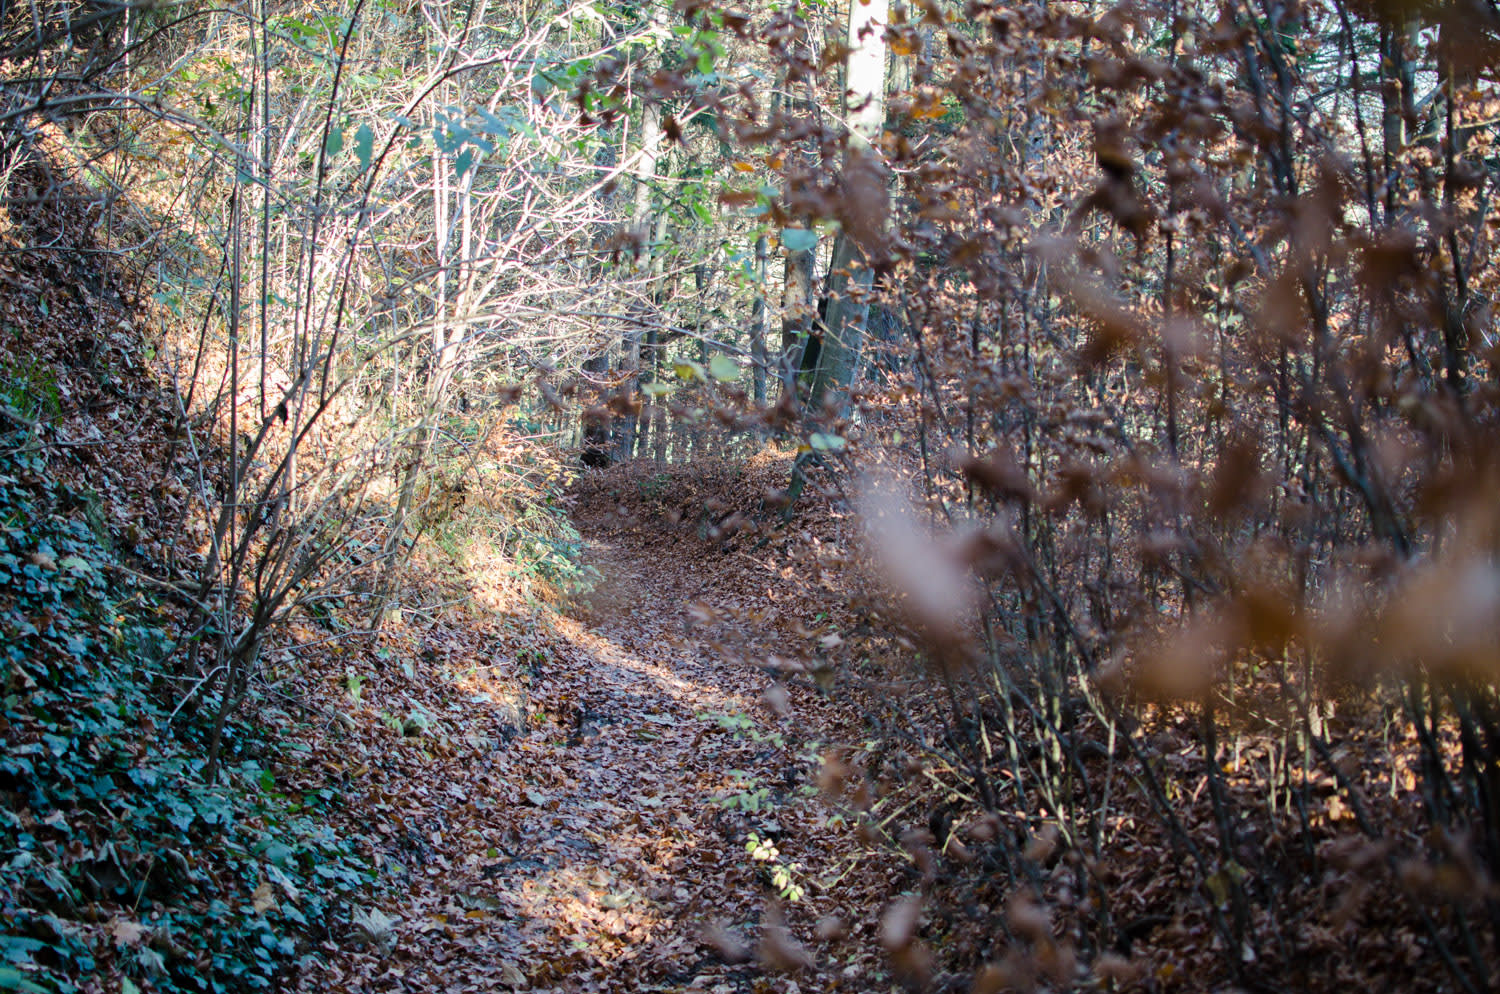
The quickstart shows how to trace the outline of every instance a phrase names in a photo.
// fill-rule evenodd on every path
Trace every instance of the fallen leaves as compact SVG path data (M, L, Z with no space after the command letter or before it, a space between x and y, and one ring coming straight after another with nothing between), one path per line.
M360 942L370 944L384 954L390 954L395 948L399 938L396 929L398 920L378 908L361 908L355 909L351 917L351 921L355 930L355 939Z
M339 953L319 980L310 973L303 988L419 987L649 990L713 952L714 964L694 966L694 986L708 991L768 962L823 983L816 948L869 938L859 927L813 928L859 888L882 886L882 875L845 874L839 890L824 895L817 880L837 880L859 848L844 826L828 822L826 805L791 788L813 772L799 752L814 735L834 735L830 708L806 681L770 683L748 660L779 651L787 620L764 628L765 566L747 556L705 561L693 546L668 547L612 532L621 510L616 500L593 519L581 512L601 590L579 611L550 614L525 653L542 658L526 689L533 722L499 749L475 756L458 733L451 756L429 735L408 739L368 765L363 795L350 806L376 814L390 872L409 874L413 887L407 901L382 905L388 926L362 916L361 944ZM472 695L450 695L437 673L464 669L486 639L450 624L425 634L442 667L412 680L385 667L363 684L355 737L375 733L374 714L399 702L401 713L422 711L461 733L486 715L490 704ZM781 911L765 910L766 873L794 868L801 900ZM775 867L746 855L745 839L754 833L776 834ZM718 803L727 789L765 797L756 810ZM326 682L329 693L343 693L343 660L337 678ZM836 633L814 626L809 643Z
M133 947L141 944L148 931L147 927L139 922L123 918L114 920L110 926L110 932L117 946Z
M784 915L779 905L773 904L767 908L758 953L758 958L763 967L774 972L794 972L812 969L816 965L813 956L793 935L786 925Z

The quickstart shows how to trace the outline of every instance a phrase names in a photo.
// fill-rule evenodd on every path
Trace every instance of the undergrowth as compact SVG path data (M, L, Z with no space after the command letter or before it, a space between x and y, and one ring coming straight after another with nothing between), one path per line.
M440 462L423 506L424 547L441 556L426 555L421 583L407 583L408 594L418 587L435 587L448 601L459 600L481 616L507 612L521 603L543 603L587 593L599 577L584 561L584 541L570 517L569 489L575 474L557 449L532 438L534 426L514 419L482 433L467 450L439 451Z
M53 479L45 452L24 432L0 436L0 679L3 683L0 781L0 989L70 992L101 971L122 975L125 990L236 991L270 988L277 974L328 934L348 896L371 879L347 839L334 836L316 810L338 798L291 799L275 793L274 756L252 757L247 747L211 783L202 780L203 722L177 705L189 688L173 677L170 661L178 636L156 594L122 566L117 539L89 520L89 495ZM233 740L246 744L264 740L264 733L241 726Z

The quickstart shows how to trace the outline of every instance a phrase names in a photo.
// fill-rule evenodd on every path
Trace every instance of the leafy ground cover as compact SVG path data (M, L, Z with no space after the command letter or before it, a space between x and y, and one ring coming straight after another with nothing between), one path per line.
M5 985L18 989L627 990L696 991L955 989L1199 989L1222 980L1212 915L1228 898L1195 886L1181 853L1212 848L1216 826L1193 726L1164 708L1133 733L1151 749L1134 758L1085 720L1075 726L1087 778L1139 782L1148 769L1166 783L1182 835L1173 837L1141 791L1121 789L1096 849L1066 838L1040 787L1001 786L999 812L978 803L956 730L934 704L908 634L888 618L840 502L813 494L789 527L773 512L792 454L686 468L631 464L583 477L567 497L593 592L555 606L517 604L491 617L415 612L373 638L354 637L322 616L299 620L268 653L253 726L240 726L223 779L201 782L201 725L173 710L150 660L169 649L171 610L147 582L131 580L114 532L91 524L90 499L52 476L33 435L12 434L4 479L9 683L6 696ZM1452 864L1429 865L1361 840L1334 784L1318 783L1316 811L1283 810L1274 837L1241 839L1275 857L1243 855L1260 873L1252 886L1285 887L1284 909L1321 965L1276 964L1301 990L1338 989L1376 960L1411 979L1424 948L1413 890L1455 883ZM1266 782L1264 747L1251 739L1226 778L1230 802L1251 810ZM1369 798L1405 803L1376 767L1343 764ZM1032 872L1029 888L1009 884L1001 859L1016 851ZM1225 891L1246 879L1227 864L1218 880Z
M848 828L801 850L794 839L777 840L778 851L804 863L810 901L759 930L759 957L773 987L963 990L1099 989L1146 990L1260 989L1337 990L1374 977L1408 990L1447 990L1455 975L1485 975L1485 947L1467 931L1465 916L1481 916L1492 887L1459 834L1437 839L1423 827L1417 731L1395 720L1369 692L1348 687L1321 719L1325 729L1290 749L1276 718L1280 693L1272 673L1220 700L1224 739L1213 747L1190 709L1103 689L1064 716L1063 777L1048 776L1048 743L1058 728L1017 688L1005 717L1003 693L945 701L942 672L922 662L921 634L906 627L840 495L810 502L789 528L765 513L787 476L788 455L745 465L705 465L683 470L631 465L582 480L576 515L635 559L638 574L667 577L654 586L686 604L677 654L766 679L760 698L772 713L821 741L802 778L818 785L822 815ZM655 601L628 586L600 592L606 619L641 617ZM806 956L779 956L781 920ZM1337 737L1336 755L1322 756L1317 736ZM1457 968L1453 974L1424 967L1436 958ZM939 568L939 548L918 554ZM777 907L774 879L764 906ZM1235 813L1227 841L1224 812Z
M208 727L180 661L201 632L184 632L174 557L193 486L169 397L148 373L149 345L142 341L117 279L100 272L82 244L54 236L50 252L0 256L0 423L0 681L0 989L213 991L264 989L317 936L329 934L346 894L369 883L370 871L320 817L315 800L293 803L276 788L274 768L300 760L301 742L271 749L262 728L231 724L223 775L207 782L200 773ZM27 213L12 214L5 239L83 230L84 204L38 196Z
M1221 937L1235 887L1253 892L1276 910L1244 924L1264 960L1252 969L1303 990L1338 990L1378 968L1410 989L1442 989L1444 977L1421 968L1488 891L1458 839L1424 839L1413 791L1415 745L1393 746L1378 713L1340 712L1346 748L1328 769L1282 753L1246 719L1215 798L1196 725L1173 707L1142 706L1119 740L1085 713L1070 728L1078 789L1116 784L1090 838L1072 837L1034 757L974 764L972 743L1001 720L993 697L955 724L869 560L845 496L820 472L789 522L781 514L793 453L769 447L753 459L672 465L638 462L584 475L564 494L553 469L538 509L551 582L574 597L538 597L535 583L478 591L468 551L483 528L458 514L413 563L414 609L370 636L339 608L302 614L267 646L248 710L230 728L220 774L203 779L206 725L192 681L171 662L186 640L177 571L196 479L174 426L177 413L140 358L147 349L119 301L9 269L0 463L0 615L5 651L0 837L0 990L808 990L1199 989L1228 982ZM1220 848L1217 806L1272 814L1245 827L1203 885L1193 867ZM1472 968L1484 952L1442 944L1439 952ZM1010 738L1046 740L1024 712ZM1372 812L1395 834L1361 831ZM995 778L988 804L975 793L983 775Z
M1108 691L1109 672L1081 687L1068 715L1047 715L1017 687L958 700L911 627L839 474L816 469L795 515L783 516L794 452L770 445L751 458L669 465L638 461L568 479L556 456L498 441L486 464L541 481L509 504L468 500L458 479L405 577L404 612L373 633L361 628L357 599L321 601L274 632L212 776L205 771L212 721L193 645L217 634L192 619L190 568L204 535L192 507L215 482L187 446L181 407L151 370L152 347L115 278L101 274L83 245L17 264L0 255L0 628L5 673L0 728L0 988L29 991L454 990L748 990L1343 989L1377 975L1404 990L1446 990L1450 977L1486 977L1487 949L1467 924L1485 914L1495 891L1463 835L1424 829L1418 732L1356 687L1313 716L1300 746L1277 723L1285 692L1269 670L1220 701L1229 742L1211 746L1189 708ZM79 228L80 203L37 196L31 213L12 216L26 234ZM1465 747L1454 728L1435 724L1456 764ZM914 565L941 570L943 553L914 549Z
M589 542L586 560L600 573L593 596L526 629L512 624L488 644L475 641L473 628L441 633L442 670L470 695L416 736L395 737L367 715L352 735L379 759L361 775L365 800L410 881L381 904L381 935L353 956L331 950L327 970L303 975L303 989L769 990L773 969L806 968L811 987L877 988L888 973L871 941L834 953L836 940L850 932L873 936L880 906L867 899L904 874L899 859L856 843L844 804L825 801L815 784L821 756L852 716L810 684L788 687L776 674L744 661L769 619L747 586L768 580L762 563L726 560L688 524L641 530L622 527L615 506L585 494L575 515ZM522 660L526 718L505 743L454 742L454 734L493 709L484 674L497 657ZM393 695L433 685L386 674L373 676L360 698L371 711Z
M1485 991L1500 960L1500 556L1493 224L1496 16L1474 4L1137 5L817 4L131 4L46 0L0 9L0 803L0 990L800 990Z
M575 526L540 504L550 583L594 594L555 609L511 589L482 612L419 606L370 637L336 605L301 615L265 646L247 704L226 730L223 762L213 778L203 777L210 716L197 674L182 663L209 633L186 625L196 493L215 484L186 446L179 407L152 372L152 347L116 278L100 275L88 252L59 250L57 258L1 267L7 325L0 347L6 432L0 440L0 616L6 649L0 835L0 988L30 991L329 989L763 989L779 969L812 970L804 982L857 988L885 982L878 946L867 941L833 952L841 935L872 937L887 878L906 879L897 856L851 841L848 806L820 798L815 776L830 741L857 738L855 718L816 683L755 664L788 632L810 647L838 642L798 606L761 603L766 585L797 589L750 540L734 545L788 460L625 474L573 494ZM416 559L412 586L463 599L474 565L433 553ZM25 234L67 228L83 205L38 197ZM462 520L436 534L432 549L468 549ZM627 518L608 487L631 487Z

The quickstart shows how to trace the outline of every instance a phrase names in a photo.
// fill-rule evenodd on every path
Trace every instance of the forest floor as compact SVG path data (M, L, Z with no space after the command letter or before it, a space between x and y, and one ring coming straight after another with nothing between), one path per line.
M211 482L119 280L59 233L90 230L84 199L43 210L0 238L0 395L0 623L8 660L0 743L0 989L94 992L204 989L205 982L314 991L857 991L1070 988L1156 990L1448 990L1491 987L1492 946L1465 923L1493 915L1498 892L1459 834L1433 834L1421 806L1416 731L1356 696L1340 706L1338 751L1298 757L1254 711L1281 692L1265 682L1238 703L1244 719L1224 765L1190 709L1152 707L1124 751L1085 712L1074 727L1079 783L1104 784L1092 854L1060 848L1054 803L995 763L998 804L987 814L952 759L962 745L939 697L854 554L853 512L809 488L791 525L758 540L762 500L787 484L790 453L772 448L737 461L625 465L580 477L569 499L595 579L590 595L560 604L523 599L485 607L458 560L412 574L405 616L368 638L358 596L343 611L298 612L273 634L227 750L238 770L205 784L191 700L204 681L160 670L178 609L161 594L183 581L181 553L206 539L194 511ZM1255 897L1246 946L1221 943L1213 925L1236 886ZM1227 843L1217 808L1243 819ZM995 858L1009 845L1027 882ZM1153 802L1145 777L1174 791ZM54 244L41 257L15 245ZM1029 742L1025 716L1010 735Z
M301 979L306 990L792 991L890 989L875 936L880 912L906 875L899 853L859 845L842 810L817 794L818 757L833 743L858 740L856 715L805 681L782 683L756 663L786 652L786 625L816 639L794 613L775 606L782 569L743 550L725 551L661 520L626 525L605 496L582 504L576 519L599 577L590 598L545 616L523 658L528 662L525 728L507 744L479 756L468 743L445 750L438 730L354 751L395 749L403 756L358 771L371 786L350 807L393 841L385 859L410 880L401 901L362 917L364 945L329 944L327 965ZM472 729L487 724L488 694L429 704L447 727Z
M5 771L6 807L27 803L49 815L11 814L11 829L32 832L46 880L84 879L118 842L122 900L103 885L61 901L29 876L24 900L0 900L0 989L24 989L33 977L79 991L156 989L166 956L187 974L206 972L209 952L240 971L262 944L278 946L281 987L313 991L639 991L888 990L891 983L877 937L884 908L918 876L899 850L857 837L850 808L816 786L831 750L854 771L874 740L852 699L827 696L814 680L867 646L837 575L839 548L828 507L809 499L794 537L762 551L724 525L788 479L787 452L742 465L626 466L580 480L572 513L597 579L589 596L565 603L417 610L368 639L351 619L297 614L266 648L254 697L235 733L235 760L258 766L254 782L222 788L256 794L236 816L246 838L296 852L304 877L277 871L273 856L234 835L231 859L221 821L167 831L156 793L117 793L123 765L166 749L149 717L107 733L123 745L100 758L81 748L67 753L66 774ZM178 435L173 400L154 375L115 275L97 273L84 253L59 250L54 261L0 264L0 314L13 332L0 343L0 427L13 430L38 467L0 485L0 496L46 512L65 498L87 505L92 531L114 538L133 571L164 569L200 483ZM11 757L36 753L44 731L57 743L94 734L67 703L46 713L36 695L26 716L10 700L0 728ZM293 821L374 873L375 887L353 892L350 866L324 865ZM163 846L184 864L183 877L144 904L137 892ZM222 799L180 770L160 779L180 805ZM42 231L85 231L72 201L29 219ZM0 595L0 607L12 606L52 561L39 553ZM99 803L72 797L73 778L110 785ZM295 942L246 924L302 922ZM95 670L70 664L53 673L70 703L73 677ZM112 694L134 678L119 666L102 668ZM29 555L33 540L8 517L6 533ZM93 637L100 622L82 614L68 622ZM453 577L414 576L434 592ZM126 803L143 811L136 824L118 816ZM118 567L98 550L99 570ZM213 950L228 941L251 951Z

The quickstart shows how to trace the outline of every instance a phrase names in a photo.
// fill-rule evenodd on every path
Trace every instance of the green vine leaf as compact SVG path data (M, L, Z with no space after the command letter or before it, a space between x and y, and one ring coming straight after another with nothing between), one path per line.
M372 162L374 133L367 123L362 123L356 132L354 150L360 166L360 171L364 172L368 170Z

